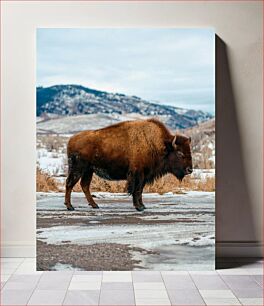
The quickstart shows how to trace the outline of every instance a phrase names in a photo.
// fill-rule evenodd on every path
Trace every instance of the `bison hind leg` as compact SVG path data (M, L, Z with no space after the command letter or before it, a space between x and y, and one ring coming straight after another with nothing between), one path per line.
M64 203L69 211L73 211L74 209L72 205L71 204L71 194L72 190L75 185L79 180L81 176L81 170L79 164L79 159L77 155L72 155L68 157L68 175L66 181L65 201Z
M72 211L74 210L73 206L71 204L71 194L72 190L75 185L79 180L81 176L81 174L79 173L70 172L66 180L66 185L65 200L64 204L66 205L67 209L67 210Z
M92 170L88 168L83 174L81 180L81 186L84 193L89 204L90 205L95 209L98 209L99 207L95 202L90 192L90 185L92 180L93 172Z

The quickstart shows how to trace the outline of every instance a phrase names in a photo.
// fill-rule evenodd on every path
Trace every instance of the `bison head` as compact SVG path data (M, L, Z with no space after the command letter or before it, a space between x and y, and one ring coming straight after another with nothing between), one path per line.
M173 138L173 139L167 146L168 151L167 160L168 164L167 164L169 172L173 174L181 181L184 177L186 175L191 174L193 170L192 167L192 159L191 152L190 148L191 138L185 136L177 135Z

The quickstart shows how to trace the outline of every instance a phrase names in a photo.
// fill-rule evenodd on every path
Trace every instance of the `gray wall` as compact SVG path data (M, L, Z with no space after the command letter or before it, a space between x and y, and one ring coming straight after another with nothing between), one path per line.
M217 121L217 243L217 251L219 255L259 255L262 238L262 150L263 146L262 121L262 2L253 1L243 2L232 1L214 2L203 1L197 2L118 2L108 3L70 2L2 2L2 90L1 94L2 108L1 116L2 132L2 167L1 171L2 191L2 256L33 256L35 251L35 103L35 27L85 27L90 26L109 27L213 27L217 33L216 48L216 57L217 71L216 75Z

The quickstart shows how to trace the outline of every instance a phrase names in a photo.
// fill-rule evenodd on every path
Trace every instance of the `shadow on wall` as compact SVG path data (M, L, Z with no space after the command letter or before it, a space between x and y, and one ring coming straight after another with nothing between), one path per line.
M242 150L242 137L239 126L237 110L239 102L236 100L232 86L232 77L230 71L228 52L228 46L216 35L216 136L216 163L217 167L216 188L216 240L218 244L235 241L238 242L256 241L256 234L253 216L253 207L247 183L247 177L244 165ZM219 245L216 249L216 254L222 253Z

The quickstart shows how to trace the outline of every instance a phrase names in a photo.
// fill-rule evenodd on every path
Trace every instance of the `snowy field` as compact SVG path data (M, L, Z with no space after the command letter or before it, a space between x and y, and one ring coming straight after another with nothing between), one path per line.
M76 269L81 270L168 270L214 270L215 246L214 234L215 224L215 192L196 192L192 191L184 194L175 194L169 193L161 195L152 193L144 194L143 200L147 209L143 212L138 212L133 208L131 198L125 194L104 193L98 192L93 194L101 209L95 210L88 206L83 193L72 193L72 203L75 208L74 212L68 212L63 204L64 193L37 193L37 266L38 270Z
M42 134L48 134L52 133L57 134L73 134L80 131L87 130L93 130L105 127L106 126L128 120L133 120L144 119L149 118L136 113L126 114L104 114L98 113L100 114L92 114L69 116L64 116L52 119L53 120L45 120L37 119L37 133Z

